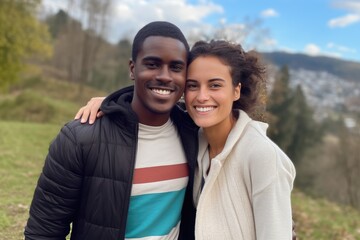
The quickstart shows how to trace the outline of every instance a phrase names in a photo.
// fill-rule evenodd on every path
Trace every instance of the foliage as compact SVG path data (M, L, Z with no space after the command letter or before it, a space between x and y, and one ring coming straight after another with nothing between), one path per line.
M115 48L108 48L107 52L106 56L102 55L99 56L99 59L104 59L99 62L93 71L92 79L87 84L97 89L100 89L109 92L111 92L125 86L131 85L133 84L129 77L129 71L128 66L131 53L131 43L127 40L120 40ZM112 53L108 52L108 51L112 51Z
M321 138L323 134L322 129L318 123L314 120L313 115L313 110L308 105L304 94L301 87L299 85L293 93L291 108L294 118L293 124L294 132L292 138L287 150L294 162L299 162L303 157L305 152L311 147L315 146L321 142Z
M360 150L359 146L360 140L360 126L349 128L345 128L343 121L337 121L329 122L328 120L327 127L331 129L326 131L322 145L309 151L304 159L297 168L297 186L303 190L315 196L320 196L325 197L330 200L336 202L349 205L360 210L360 177Z
M69 15L63 10L59 10L55 15L51 15L47 17L45 21L49 28L49 31L53 39L55 39L59 37L60 33L64 31L67 24L69 20L73 21Z
M24 66L24 59L35 56L40 57L47 57L51 55L52 49L50 42L50 38L46 26L39 21L36 17L36 8L40 2L35 0L30 1L22 0L2 0L0 3L0 90L7 90L10 84L17 80L20 73Z
M280 148L284 150L291 159L296 164L302 159L306 151L320 141L322 134L319 124L314 121L312 109L308 105L304 93L299 85L294 92L289 86L290 78L288 68L287 66L283 66L279 72L275 80L272 91L269 98L268 110L271 115L270 122L269 136L278 144Z
M287 66L283 66L277 75L276 79L273 86L269 99L268 110L272 114L273 118L273 122L270 124L269 135L286 153L291 143L295 130L295 114L292 110L292 91L289 86L290 79L288 70Z
M360 209L360 154L360 150L359 146L360 142L360 133L359 128L348 129L344 126L339 136L340 140L337 150L335 153L339 160L335 167L340 170L344 179L347 199L349 204L355 208Z

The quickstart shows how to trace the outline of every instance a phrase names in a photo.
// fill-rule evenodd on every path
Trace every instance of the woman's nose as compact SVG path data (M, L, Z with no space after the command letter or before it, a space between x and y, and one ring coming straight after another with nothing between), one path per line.
M209 98L209 92L206 90L208 89L200 88L200 91L198 92L197 99L199 101L205 101L209 100L210 96Z

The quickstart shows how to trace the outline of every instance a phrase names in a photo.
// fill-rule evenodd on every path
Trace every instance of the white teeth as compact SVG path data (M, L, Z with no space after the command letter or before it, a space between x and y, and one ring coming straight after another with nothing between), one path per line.
M153 89L151 90L161 95L168 95L172 92L169 90L157 89Z
M210 111L214 109L214 107L196 107L196 110L200 112L205 112Z

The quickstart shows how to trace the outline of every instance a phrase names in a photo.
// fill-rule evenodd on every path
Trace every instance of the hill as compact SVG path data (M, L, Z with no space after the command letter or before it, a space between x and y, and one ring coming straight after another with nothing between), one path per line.
M314 71L326 71L338 77L351 81L360 82L360 62L356 62L343 60L335 58L326 57L320 56L311 56L303 54L296 54L281 52L269 52L265 53L262 53L265 59L271 62L276 65L280 66L287 65L289 68L297 70L298 69L304 69Z
M78 91L79 87L78 84L68 82L54 79L44 75L38 76L36 75L23 79L15 85L13 85L10 94L0 95L0 120L27 122L62 124L73 119L74 115L81 106L85 105L90 98L96 96L106 96L107 93L85 86L81 94Z

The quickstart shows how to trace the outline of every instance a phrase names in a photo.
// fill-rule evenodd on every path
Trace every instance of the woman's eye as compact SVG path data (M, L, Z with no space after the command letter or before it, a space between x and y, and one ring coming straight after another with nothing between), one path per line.
M196 89L197 87L197 85L195 84L188 83L190 84L186 84L186 88L190 90Z
M211 88L218 88L222 86L219 84L214 84L216 83L210 85Z

